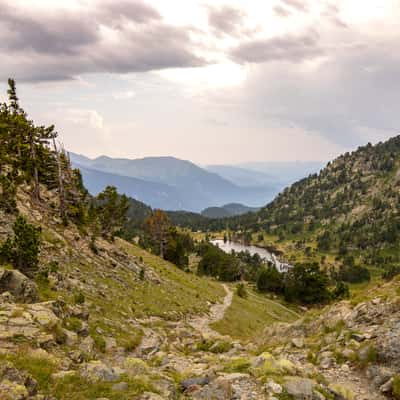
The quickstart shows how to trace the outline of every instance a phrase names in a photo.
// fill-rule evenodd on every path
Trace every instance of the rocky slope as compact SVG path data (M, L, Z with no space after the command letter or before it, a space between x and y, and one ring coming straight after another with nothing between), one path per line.
M283 323L279 315L273 315L265 332L257 338L236 338L233 325L221 334L214 329L239 305L239 313L234 314L240 323L246 324L246 309L230 287L183 272L172 265L120 239L112 243L98 239L96 252L90 249L90 240L72 224L65 227L52 209L53 193L43 191L44 200L39 207L32 203L26 191L20 189L18 193L18 208L31 222L41 226L43 239L39 274L34 281L7 266L0 266L0 399L8 400L159 399L320 399L377 399L396 392L398 364L400 302L395 282L382 287L357 304L343 302L322 310L310 311L301 319L291 324ZM265 314L272 313L271 300L264 301L250 291L247 305L258 302L259 312L253 318L260 319ZM13 218L0 213L1 239L11 230Z

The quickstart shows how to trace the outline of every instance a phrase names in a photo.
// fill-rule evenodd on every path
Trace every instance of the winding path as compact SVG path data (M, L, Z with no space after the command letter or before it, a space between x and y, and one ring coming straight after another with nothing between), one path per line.
M188 322L190 326L204 334L211 337L221 337L221 334L212 329L209 325L220 320L224 317L225 311L231 306L233 297L233 293L227 284L222 284L226 293L226 295L222 303L218 303L211 306L208 315L198 316L191 318Z

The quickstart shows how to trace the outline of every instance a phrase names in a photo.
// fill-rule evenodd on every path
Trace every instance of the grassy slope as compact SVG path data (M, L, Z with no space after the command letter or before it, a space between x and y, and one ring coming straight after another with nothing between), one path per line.
M215 330L224 335L229 335L235 339L248 340L255 338L262 333L266 326L274 322L292 322L300 316L298 314L279 303L271 300L260 294L248 288L248 297L244 299L234 294L232 305L228 309L223 319L211 325Z

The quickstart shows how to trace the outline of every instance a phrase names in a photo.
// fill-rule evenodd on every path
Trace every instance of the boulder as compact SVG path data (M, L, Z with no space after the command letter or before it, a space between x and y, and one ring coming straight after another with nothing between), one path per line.
M14 297L16 301L24 303L32 303L38 300L38 293L36 284L31 280L23 274L17 270L8 270L0 267L0 294L8 292Z
M304 378L294 377L289 377L283 385L284 390L295 400L313 400L313 390L316 384L314 380Z
M95 343L93 338L90 336L88 336L80 343L79 348L82 352L87 354L89 355L93 354L94 350Z
M199 377L186 379L181 382L181 387L183 391L185 391L190 387L194 385L199 386L203 386L209 384L210 380L210 378L206 376L204 377Z
M397 321L393 326L389 327L383 334L378 336L376 343L376 349L378 353L380 360L398 369L400 368L400 322Z
M82 376L91 382L97 382L101 381L110 382L118 380L121 374L117 369L107 366L100 361L92 361L83 365L80 372Z
M231 383L223 378L224 377L219 377L212 382L208 385L204 386L202 389L197 391L193 393L192 398L198 400L211 400L209 399L218 400L231 400L232 398L233 392Z
M377 365L372 365L367 368L366 373L367 377L373 382L374 386L379 388L380 387L384 384L389 381L391 377L395 374L392 370L386 367Z

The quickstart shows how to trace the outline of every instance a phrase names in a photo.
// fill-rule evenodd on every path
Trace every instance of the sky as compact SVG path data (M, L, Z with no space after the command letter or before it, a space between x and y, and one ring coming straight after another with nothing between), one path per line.
M4 100L6 78L15 77L22 106L38 124L56 124L60 140L68 150L92 157L104 154L114 157L174 156L203 164L234 164L252 161L325 161L368 142L375 143L400 133L399 120L400 88L400 0L394 0L245 0L147 0L0 0L0 98Z

